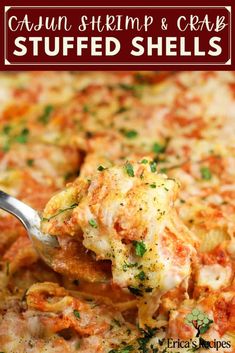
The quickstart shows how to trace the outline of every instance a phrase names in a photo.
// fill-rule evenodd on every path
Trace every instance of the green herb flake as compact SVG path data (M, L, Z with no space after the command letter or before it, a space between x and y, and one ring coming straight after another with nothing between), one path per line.
M138 256L143 257L143 256L147 250L145 243L143 241L137 242L139 241L135 241L131 242L133 243L135 250L135 254Z
M154 289L150 287L146 287L148 288L145 288L145 292L147 293L151 293L153 290Z
M147 326L145 326L145 329L140 329L140 331L142 335L142 337L136 339L139 345L138 350L140 351L138 352L146 353L150 353L150 351L148 347L147 346L152 337L154 337L155 334L157 330L156 328L151 328ZM151 351L151 353L155 353L159 352L160 353L158 349L156 350L154 349L152 345L150 345ZM162 353L164 352L162 351L161 351Z
M76 344L75 349L78 350L80 349L81 345L81 341L78 341Z
M134 347L130 345L128 346L127 346L119 350L119 353L127 353L132 352L134 348L132 348Z
M131 163L127 162L125 165L125 169L127 173L130 177L134 177L134 171L133 167Z
M124 129L123 134L126 138L131 139L136 138L138 135L137 131L133 130L125 130Z
M146 279L146 275L144 271L142 271L138 273L135 277L140 280L143 281Z
M6 263L6 275L9 276L10 272L10 263L8 260Z
M135 78L137 82L142 84L145 83L146 83L146 81L147 77L146 77L140 73L136 73L135 76Z
M29 130L28 128L24 128L19 135L15 137L15 141L19 143L23 144L27 143L29 135Z
M2 148L3 152L8 152L10 150L10 146L9 142L5 142Z
M71 179L73 176L75 179L75 174L72 172L67 172L64 176L64 180L67 181Z
M90 110L88 105L84 105L83 107L83 111L84 113L88 113Z
M123 267L122 267L124 272L126 272L128 268L133 268L138 266L138 263L127 263L125 260Z
M201 176L203 180L211 180L212 176L212 174L209 168L207 167L201 167L200 170Z
M125 112L129 110L129 108L123 106L119 108L116 112L116 114L120 114Z
M153 144L152 151L156 154L163 153L165 150L165 146L162 145L156 142Z
M128 286L129 291L133 294L137 296L143 296L142 292L138 287Z
M32 167L34 163L34 159L27 159L27 162L26 160L27 165L31 167L31 165Z
M11 130L11 126L9 125L5 125L2 130L3 134L8 135Z
M128 346L121 348L117 349L113 349L108 352L109 353L129 353L133 351L134 349L132 345L128 345Z
M43 221L49 221L54 218L58 216L60 214L69 210L71 210L77 207L78 205L78 203L75 203L70 206L66 208L62 209L61 209L55 214L47 218L43 217L42 220Z
M73 314L74 314L76 318L80 319L81 317L79 311L75 309L73 312Z
M115 319L113 319L112 322L113 324L119 327L121 327L121 324L119 320Z
M156 188L156 184L154 183L152 184L150 184L151 189L152 188Z
M157 170L157 166L156 162L152 161L148 164L150 164L150 169L152 173L155 173Z
M101 165L99 166L98 166L97 170L99 171L103 171L107 169L108 168L106 168Z
M120 83L119 86L120 88L127 91L131 91L135 90L135 86L130 84Z
M94 228L98 228L97 221L96 223L95 219L91 219L87 222Z
M148 160L147 159L143 159L141 162L141 164L147 164L148 162Z
M52 105L49 105L45 106L43 114L38 118L38 121L42 123L43 124L47 124L49 122L50 116L54 108Z

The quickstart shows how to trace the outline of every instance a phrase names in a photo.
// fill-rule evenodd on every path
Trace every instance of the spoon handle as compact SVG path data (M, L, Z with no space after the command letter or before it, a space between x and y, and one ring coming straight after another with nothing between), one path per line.
M21 201L0 190L0 208L10 213L18 218L26 229L30 238L33 242L36 248L44 246L44 250L49 248L58 247L58 242L56 237L48 234L42 234L40 230L40 226L41 220L39 214L32 208Z
M35 224L35 222L39 221L39 217L36 211L24 203L20 201L6 193L1 190L0 191L0 208L12 214L18 218L22 223L27 230L30 230L32 223ZM38 226L40 225L39 223Z

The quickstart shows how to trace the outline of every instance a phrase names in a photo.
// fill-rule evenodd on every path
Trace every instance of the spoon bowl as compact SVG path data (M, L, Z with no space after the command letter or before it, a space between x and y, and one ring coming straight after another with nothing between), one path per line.
M21 201L0 190L0 209L2 209L18 218L23 225L26 229L35 249L43 260L48 266L52 267L53 259L55 259L59 252L61 248L56 237L48 234L43 234L40 230L41 219L37 211L32 208Z
M92 283L109 283L111 278L109 272L102 262L97 262L89 256L86 249L84 248L82 244L72 244L73 249L76 249L76 253L66 250L67 245L60 246L57 237L41 232L40 228L41 224L41 218L37 211L32 208L21 201L0 190L0 208L17 217L26 229L34 247L41 259L51 268L55 271L70 278L79 278Z

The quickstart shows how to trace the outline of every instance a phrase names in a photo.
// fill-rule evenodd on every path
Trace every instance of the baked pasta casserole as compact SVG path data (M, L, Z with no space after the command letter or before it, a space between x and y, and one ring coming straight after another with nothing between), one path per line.
M18 198L38 211L41 216L41 230L58 238L61 249L50 268L41 260L32 245L23 226L12 216L1 210L0 218L0 353L148 353L205 352L235 353L235 76L234 72L218 72L39 72L1 73L0 78L0 189Z

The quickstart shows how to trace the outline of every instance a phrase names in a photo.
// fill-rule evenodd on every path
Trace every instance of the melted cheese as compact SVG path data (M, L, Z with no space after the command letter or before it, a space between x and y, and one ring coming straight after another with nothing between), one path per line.
M213 290L218 290L223 287L226 287L229 283L232 273L232 272L231 268L227 266L225 267L218 264L214 264L212 265L204 265L200 270L198 276L198 285L201 286L205 286L210 288Z
M151 322L151 318L158 305L157 298L163 293L179 285L188 278L191 272L191 260L195 251L193 246L195 241L194 236L181 222L174 208L174 201L177 196L179 185L173 180L168 178L163 174L156 174L155 166L151 160L144 159L144 163L127 163L120 167L114 167L98 172L90 181L86 194L79 200L72 200L79 204L67 217L62 215L63 223L74 225L78 224L83 233L83 243L86 248L93 251L97 255L97 259L112 260L112 274L114 283L123 288L127 288L139 297L144 297L140 301L141 306L149 297L152 303L155 299L155 304L150 305L152 311L145 314L140 312L142 324ZM44 217L51 218L51 210L56 213L58 209L58 201L61 208L61 202L68 202L64 198L66 191L62 195L58 194L47 206L44 213ZM43 231L53 233L53 224L60 222L59 215L56 220L52 219L43 225ZM76 196L76 184L79 185L79 179L70 188Z

